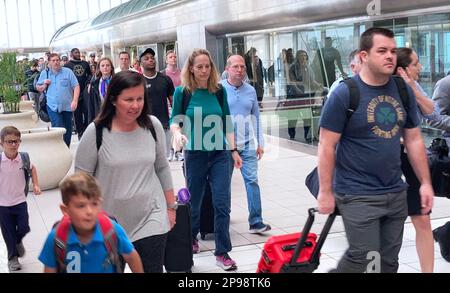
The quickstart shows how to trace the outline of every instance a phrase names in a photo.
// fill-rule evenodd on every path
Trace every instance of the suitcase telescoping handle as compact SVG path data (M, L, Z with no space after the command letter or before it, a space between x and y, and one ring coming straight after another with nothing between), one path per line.
M307 238L315 219L315 214L319 210L316 208L310 208L308 211L308 218L301 235L297 243L297 245L290 263L293 266L297 265L297 260L299 255L301 251L305 246ZM324 243L334 221L337 214L337 209L331 214L330 214L323 228L319 238L309 261L311 263L318 263L321 249Z

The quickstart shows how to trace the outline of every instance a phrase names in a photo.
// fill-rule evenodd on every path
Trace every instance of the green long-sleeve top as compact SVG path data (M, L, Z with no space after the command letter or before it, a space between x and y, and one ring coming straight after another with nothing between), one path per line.
M188 138L188 142L186 146L186 150L196 150L207 151L222 150L226 149L226 133L233 133L233 126L228 105L226 91L223 91L223 105L221 108L215 94L210 92L206 89L197 89L192 95L186 110L186 115L183 115L182 110L183 88L180 86L176 88L174 95L174 100L170 124L178 124L183 121L182 133ZM225 120L226 127L222 127Z

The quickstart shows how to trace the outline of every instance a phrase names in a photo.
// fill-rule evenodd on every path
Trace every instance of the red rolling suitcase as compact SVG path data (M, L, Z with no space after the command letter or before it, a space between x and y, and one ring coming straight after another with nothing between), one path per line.
M270 237L264 246L261 258L258 264L257 273L312 273L319 265L320 252L336 216L336 211L329 216L325 224L318 240L316 234L309 232L313 223L317 209L312 208L308 210L308 218L302 232L284 235L274 236Z

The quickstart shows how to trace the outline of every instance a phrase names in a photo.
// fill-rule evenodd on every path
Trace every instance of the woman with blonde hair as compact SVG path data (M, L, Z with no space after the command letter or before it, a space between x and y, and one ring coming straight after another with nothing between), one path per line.
M240 168L243 163L235 146L233 126L231 121L226 92L219 84L219 76L215 65L208 51L204 49L195 49L188 58L182 71L182 85L176 88L174 95L174 101L171 122L171 129L176 140L182 140L187 141L185 152L185 159L187 186L191 194L191 213L192 221L193 253L198 253L200 250L197 238L200 227L200 209L205 190L206 184L210 184L215 215L214 219L215 247L216 264L225 270L231 270L236 269L236 264L228 254L232 248L229 231L231 202L231 158L234 162L235 167ZM179 127L182 122L184 127Z

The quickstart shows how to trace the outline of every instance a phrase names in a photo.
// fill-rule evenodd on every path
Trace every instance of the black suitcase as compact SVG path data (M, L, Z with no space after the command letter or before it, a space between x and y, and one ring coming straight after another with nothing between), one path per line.
M202 202L200 214L200 231L201 239L205 241L207 234L215 233L214 232L214 209L212 201L212 194L210 185L209 181L208 181L205 188L205 191Z
M190 206L187 204L179 204L176 213L176 223L172 230L169 231L166 244L164 265L167 272L185 272L190 273L193 265L192 238L191 217Z

